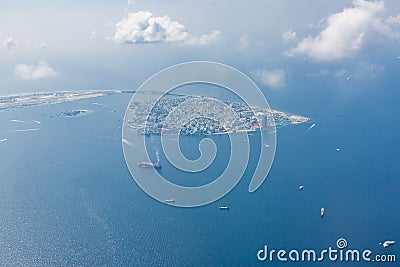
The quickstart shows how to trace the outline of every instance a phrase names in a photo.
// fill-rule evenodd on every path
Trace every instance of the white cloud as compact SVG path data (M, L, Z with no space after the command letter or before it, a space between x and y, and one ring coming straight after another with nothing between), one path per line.
M398 17L389 16L385 21L386 23L391 24L399 24L400 22L400 15L396 16Z
M216 42L220 39L221 33L215 29L211 34L206 34L199 36L193 36L188 33L184 25L176 21L174 21L168 16L154 16L150 11L140 11L135 13L129 13L127 18L124 18L115 24L116 31L113 38L114 42L122 44L137 43L168 42L181 42L188 45L208 45Z
M60 75L55 71L44 61L38 61L38 63L34 65L30 65L22 63L16 65L15 68L15 75L21 79L26 80L32 80L49 77L54 77Z
M264 86L265 85L271 88L281 88L285 86L286 76L285 70L281 69L269 70L261 69L263 70L258 70L255 72L255 76L260 79L260 80Z
M131 6L135 4L135 0L128 0L128 5L132 5Z
M16 43L13 37L9 37L9 38L4 39L2 43L3 47L5 47L7 49L11 49L12 47L16 46Z
M385 25L382 17L384 8L384 1L376 1L372 2L364 0L353 0L353 7L347 8L340 12L330 15L326 20L327 25L316 37L309 36L301 40L296 47L288 51L287 55L291 56L298 55L305 55L315 60L322 61L332 61L350 57L361 50L366 41L375 38L380 35L393 37L393 33L386 23Z
M184 41L188 36L184 26L178 22L171 20L168 16L158 17L147 11L140 11L136 13L129 13L127 18L123 19L116 24L116 31L113 40L118 43L135 43L158 42L169 42Z
M291 42L296 41L297 37L297 33L291 30L286 30L288 31L283 32L282 36L282 40L284 43L288 43Z
M250 44L250 40L248 36L249 35L244 35L242 36L241 36L239 40L239 44L238 49L243 49L247 48Z
M215 43L220 39L221 33L220 31L215 30L210 34L205 34L201 36L198 37L194 36L188 36L187 41L186 39L185 44L192 45L209 45L213 43Z
M1 45L8 50L14 47L25 48L23 47L30 48L46 48L47 46L47 44L43 42L41 43L40 44L30 40L20 40L16 41L11 35L11 37L4 39L0 44Z

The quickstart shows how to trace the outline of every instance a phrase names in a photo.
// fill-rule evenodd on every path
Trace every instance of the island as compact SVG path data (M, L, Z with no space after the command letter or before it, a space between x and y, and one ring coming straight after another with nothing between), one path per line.
M15 94L0 96L0 111L14 110L19 108L23 108L40 105L56 104L81 100L106 96L114 94L129 93L133 93L133 91L121 90L91 90L89 91L80 91L76 92L68 91L46 92L26 93Z
M89 114L93 112L92 110L67 110L69 111L64 111L59 113L58 115L64 117L75 117L84 116Z
M137 131L138 134L151 135L167 134L172 133L183 135L204 135L223 134L243 131L247 132L265 130L303 123L310 122L310 118L281 111L264 109L257 107L249 107L244 103L233 101L223 101L209 97L199 96L190 96L169 94L165 95L154 104L153 100L134 101L130 103L125 121L130 129Z

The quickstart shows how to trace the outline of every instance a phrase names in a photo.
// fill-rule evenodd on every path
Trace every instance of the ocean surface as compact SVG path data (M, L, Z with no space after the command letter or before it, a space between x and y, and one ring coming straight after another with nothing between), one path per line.
M267 178L259 190L250 194L248 188L257 155L257 148L252 152L249 168L237 186L225 197L211 204L197 208L175 208L154 200L139 188L132 178L125 163L121 141L123 115L131 95L121 94L80 101L0 112L0 140L8 139L0 143L0 266L233 266L398 266L400 259L400 200L399 113L394 100L388 100L387 105L378 105L374 100L367 105L353 100L322 103L310 105L302 109L295 105L271 106L274 108L311 117L317 125L307 133L308 124L279 128L275 161ZM266 245L272 249L314 249L318 251L336 246L338 238L346 238L349 248L362 250L369 249L376 254L396 254L398 263L353 263L325 261L321 263L259 262L256 253ZM203 178L186 180L176 176L161 157L163 170L173 182L185 185L197 185L206 183L220 172L226 162L226 157L222 156ZM183 152L190 158L196 158L199 152L195 148L202 137L185 137L182 141ZM86 109L95 111L86 116L74 117L57 116L61 112L75 109ZM230 153L226 137L214 137L221 153ZM387 240L397 240L395 245L384 249L379 243ZM257 147L259 141L256 135L249 137L253 147ZM220 205L228 205L231 210L219 210ZM322 205L325 209L325 216L321 219L320 212Z

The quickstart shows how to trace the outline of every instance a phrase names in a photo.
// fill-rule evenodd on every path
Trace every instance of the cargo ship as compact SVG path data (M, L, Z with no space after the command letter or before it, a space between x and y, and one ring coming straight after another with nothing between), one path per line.
M161 164L158 162L154 163L150 162L140 162L139 161L138 166L144 168L152 167L156 169L161 169Z

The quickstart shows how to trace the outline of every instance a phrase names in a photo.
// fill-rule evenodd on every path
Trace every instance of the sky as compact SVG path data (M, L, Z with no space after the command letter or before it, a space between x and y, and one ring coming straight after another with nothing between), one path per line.
M292 93L305 94L313 90L325 90L327 86L333 90L342 90L372 86L385 86L399 81L398 74L400 63L400 2L396 0L369 1L365 0L339 0L331 1L309 0L270 0L266 1L246 0L179 0L163 1L159 0L89 1L11 1L0 1L0 91L0 95L27 92L69 90L116 89L135 89L149 77L164 68L179 63L195 60L207 60L219 62L233 66L251 77L265 93L274 96Z

